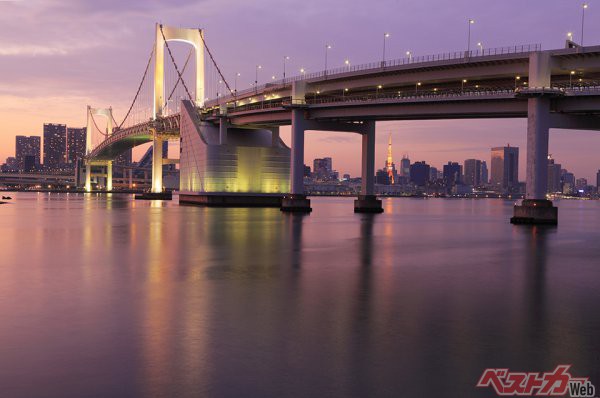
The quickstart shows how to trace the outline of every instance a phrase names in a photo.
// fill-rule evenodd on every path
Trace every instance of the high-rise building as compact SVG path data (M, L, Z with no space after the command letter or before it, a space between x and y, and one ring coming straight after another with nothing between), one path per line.
M426 164L424 160L420 162L416 162L411 165L409 173L411 182L418 186L426 186L429 180L430 172L430 165Z
M313 164L313 176L317 178L323 179L327 179L331 178L332 172L333 171L332 166L332 157L326 157L324 158L320 158L314 159Z
M66 162L74 165L78 159L85 157L86 143L86 128L67 128L67 155Z
M410 171L411 165L410 160L407 155L404 155L400 163L400 176L408 178L410 177Z
M570 194L574 193L575 187L575 178L574 174L569 172L566 170L561 170L562 178L561 176L562 189L562 193L566 194Z
M518 189L519 182L518 177L518 171L519 165L518 161L519 157L519 148L509 146L503 147L496 147L491 149L491 183L497 191L512 192Z
M430 166L430 172L429 179L432 183L433 182L437 181L438 175L438 171L436 167Z
M43 147L43 157L44 169L51 170L59 169L66 161L67 137L67 128L65 124L55 124L45 123L43 129L44 138Z
M553 193L562 192L561 179L561 170L562 168L560 164L555 163L554 159L549 154L548 158L547 189L547 193Z
M389 136L389 137L387 157L385 165L385 169L388 174L389 183L394 185L397 181L397 173L394 162L393 163L392 153L392 149L391 132Z
M579 178L576 180L576 184L575 184L577 191L581 191L583 192L587 191L587 185L588 187L587 179L585 178Z
M16 136L16 147L15 156L17 164L17 168L21 170L32 171L39 167L40 163L41 145L41 137L37 136ZM33 156L33 168L31 164L31 160L28 161L29 170L25 166L25 158L28 156Z
M489 176L488 169L486 161L482 161L481 166L481 184L483 185L487 185L489 181Z
M475 159L468 159L464 161L464 184L470 185L474 187L478 187L482 185L481 170L482 172L482 161Z
M443 176L446 187L450 188L457 184L462 183L462 167L459 163L455 162L449 162L443 166Z

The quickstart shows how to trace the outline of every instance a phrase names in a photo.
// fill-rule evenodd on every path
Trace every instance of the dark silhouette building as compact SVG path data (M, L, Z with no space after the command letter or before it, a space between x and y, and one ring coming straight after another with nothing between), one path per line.
M413 163L410 167L410 181L418 186L426 186L429 180L430 172L430 165L429 165L423 161Z

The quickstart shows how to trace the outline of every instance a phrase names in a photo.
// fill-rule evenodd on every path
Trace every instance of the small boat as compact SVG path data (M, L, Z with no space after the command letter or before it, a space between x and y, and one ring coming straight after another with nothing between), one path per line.
M8 196L2 196L2 200L11 200L12 198Z

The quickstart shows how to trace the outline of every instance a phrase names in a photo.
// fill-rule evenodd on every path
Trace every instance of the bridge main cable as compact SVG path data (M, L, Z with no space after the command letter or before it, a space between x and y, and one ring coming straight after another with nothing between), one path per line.
M155 48L153 47L144 72L143 76L141 80L134 98L124 118L120 124L118 125L118 129L122 129L121 128L129 116L134 106L142 88L143 84L145 80L152 60L154 54Z
M207 45L202 33L201 29L198 29L200 34L200 37L203 43L212 62L224 83L229 91L230 94L233 93L234 100L237 96L237 92L234 92L231 88L220 69L213 56L212 53Z

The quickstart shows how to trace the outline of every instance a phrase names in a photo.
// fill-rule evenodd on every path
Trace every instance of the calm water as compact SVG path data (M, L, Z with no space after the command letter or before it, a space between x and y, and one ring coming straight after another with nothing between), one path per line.
M276 209L214 209L180 206L170 202L134 202L130 196L96 196L33 194L14 194L14 203L0 207L0 397L30 397L487 397L493 394L473 388L485 367L503 367L524 371L551 371L557 364L572 363L574 375L591 377L598 390L600 378L600 202L560 201L560 227L545 229L509 225L512 202L498 200L384 199L385 214L372 216L352 214L352 200L331 198L313 199L314 212L308 216L284 215Z

